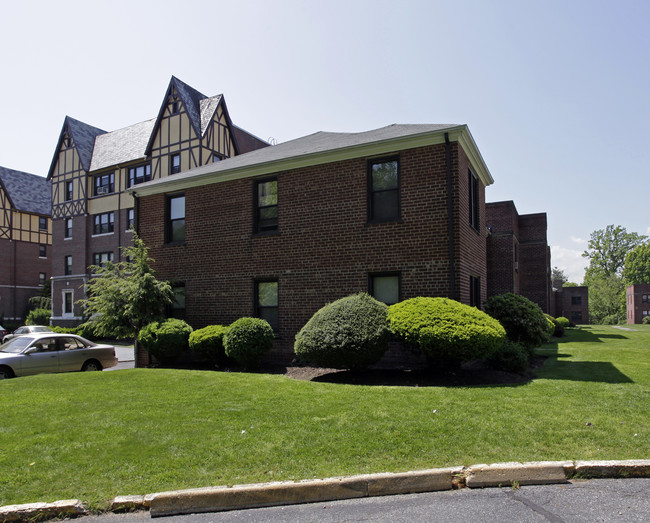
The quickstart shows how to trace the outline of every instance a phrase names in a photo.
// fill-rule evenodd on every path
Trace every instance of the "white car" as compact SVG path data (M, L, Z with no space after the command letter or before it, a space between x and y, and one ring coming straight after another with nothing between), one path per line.
M98 371L117 365L118 361L114 346L96 344L76 335L47 332L22 335L14 338L0 346L0 379L44 373L52 373L76 371Z
M50 328L46 326L36 325L28 325L17 328L13 333L7 333L2 339L2 343L5 343L14 337L26 334L42 332L52 332Z

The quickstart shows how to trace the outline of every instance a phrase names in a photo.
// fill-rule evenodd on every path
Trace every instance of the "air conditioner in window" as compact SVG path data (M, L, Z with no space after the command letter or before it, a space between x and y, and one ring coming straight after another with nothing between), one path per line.
M104 186L100 186L102 187L98 187L96 191L97 195L104 194L108 194L109 192L109 188Z

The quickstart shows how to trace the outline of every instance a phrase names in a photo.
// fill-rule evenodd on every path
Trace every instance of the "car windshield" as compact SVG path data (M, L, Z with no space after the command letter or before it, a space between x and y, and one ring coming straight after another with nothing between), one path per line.
M50 330L49 328L44 326L39 326L41 327L33 327L32 330L34 332L50 332Z
M34 337L24 336L19 336L21 337L14 338L2 345L0 345L0 351L10 353L20 353L34 341Z

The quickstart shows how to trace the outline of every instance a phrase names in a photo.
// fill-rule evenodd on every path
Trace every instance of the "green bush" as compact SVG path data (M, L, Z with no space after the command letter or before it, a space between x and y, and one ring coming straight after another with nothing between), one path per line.
M342 298L326 305L316 312L295 337L294 351L301 360L322 367L357 369L365 367L379 361L387 349L390 335L387 319L388 307L367 294L361 293Z
M528 347L537 347L546 341L548 322L539 306L523 296L510 293L490 297L484 304L485 312L500 322L506 331L508 339Z
M556 317L556 322L564 329L569 328L570 324L570 321L565 317L558 317L557 319Z
M499 322L476 308L445 298L435 298L417 297L389 306L388 317L391 330L407 343L418 347L429 358L443 362L456 363L490 357L502 344L506 337L505 331Z
M259 318L244 317L237 320L231 324L223 339L224 346L226 355L232 358L242 365L248 368L257 366L266 352L270 350L273 344L274 335L273 330L267 321Z
M650 316L647 316L642 319L642 324L650 324Z
M51 311L48 309L39 308L30 311L27 316L25 323L27 325L48 325L51 315Z
M51 330L56 333L67 334L77 334L77 327L69 327L53 326L52 325Z
M228 330L228 326L216 325L211 325L204 328L193 331L189 337L189 348L197 354L212 364L215 365L224 363L226 359L224 344L224 337Z
M160 322L153 322L144 327L138 334L138 342L163 365L167 365L173 363L187 347L189 337L193 329L185 321L178 319L171 318Z
M547 314L545 316L552 321L554 327L553 331L552 336L557 337L562 337L564 334L564 328L560 322L555 318Z
M508 372L523 373L529 368L530 360L532 351L518 343L507 340L486 360L494 368Z

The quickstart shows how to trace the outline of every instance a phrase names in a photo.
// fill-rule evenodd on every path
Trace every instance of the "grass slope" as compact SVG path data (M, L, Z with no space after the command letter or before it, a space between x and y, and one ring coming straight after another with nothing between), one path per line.
M109 372L35 376L0 382L0 505L72 498L79 498L99 509L115 495L140 494L173 489L331 476L517 460L614 459L648 458L650 454L650 326L634 326L635 332L596 326L572 331L558 343L544 345L539 352L550 356L535 380L525 385L463 388L355 386L290 380L282 376L213 372L139 369Z

